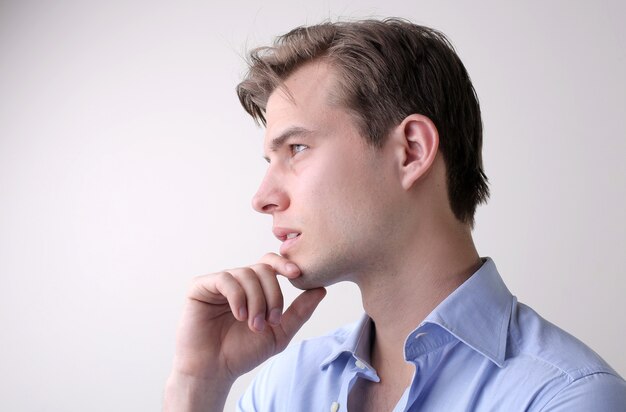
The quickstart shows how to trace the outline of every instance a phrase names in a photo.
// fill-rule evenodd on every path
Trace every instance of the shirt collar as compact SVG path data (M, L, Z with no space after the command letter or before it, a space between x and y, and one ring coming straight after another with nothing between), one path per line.
M365 313L358 322L352 326L350 331L346 336L345 340L339 341L335 347L331 349L330 354L321 363L320 368L323 369L336 360L342 353L349 353L357 360L359 360L365 364L370 365L371 331L371 327L372 319Z
M500 367L504 365L509 324L514 298L505 285L492 259L488 257L482 259L484 263L471 277L453 292L428 315L422 324L429 323L437 324L461 341L493 362Z
M426 324L437 324L456 338L500 367L504 365L509 322L514 298L505 285L492 259L488 257L482 259L484 263L472 276L441 302L407 338L407 343ZM369 355L371 344L371 319L365 314L354 326L342 341L338 342L320 366L323 370L343 353L348 353L365 364L369 364Z

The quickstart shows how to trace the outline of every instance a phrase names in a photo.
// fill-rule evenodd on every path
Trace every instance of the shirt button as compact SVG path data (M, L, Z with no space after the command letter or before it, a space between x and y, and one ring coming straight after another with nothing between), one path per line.
M337 412L339 409L339 404L337 402L333 402L331 405L330 411L333 412Z
M360 369L366 369L366 365L361 361L360 360L356 360L355 365L357 367Z
M415 339L417 339L425 335L427 335L427 332L421 332L423 333L418 333L415 335Z

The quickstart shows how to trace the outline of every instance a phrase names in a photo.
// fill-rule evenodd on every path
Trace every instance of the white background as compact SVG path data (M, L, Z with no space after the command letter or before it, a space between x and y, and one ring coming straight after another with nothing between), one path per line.
M215 5L208 1L74 1L5 1L0 2L0 382L0 411L153 411L159 408L174 349L174 332L190 279L197 275L254 262L267 251L277 251L269 217L254 214L249 203L266 167L261 155L262 132L242 110L233 90L245 71L244 52L296 26L336 17L401 16L442 30L451 38L471 75L481 102L485 127L484 160L492 191L491 202L478 210L475 238L481 256L492 256L512 292L544 316L589 344L625 376L625 262L626 44L625 7L622 1L360 1L313 2L236 0ZM309 337L357 319L362 309L358 292L352 285L336 285L297 338ZM228 405L230 411L252 374L236 383Z

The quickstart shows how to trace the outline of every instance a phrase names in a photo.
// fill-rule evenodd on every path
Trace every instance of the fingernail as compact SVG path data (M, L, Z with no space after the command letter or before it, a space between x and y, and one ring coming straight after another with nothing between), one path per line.
M262 332L263 331L265 327L265 323L264 316L260 315L258 315L254 318L253 322L253 326L257 331Z
M292 263L287 263L285 267L286 267L287 272L294 274L298 273L299 271L299 267Z
M239 316L240 320L244 320L247 319L247 311L245 307L243 307L239 309Z
M269 323L274 326L278 325L280 324L281 314L282 314L280 309L276 308L272 310L271 310L269 318Z

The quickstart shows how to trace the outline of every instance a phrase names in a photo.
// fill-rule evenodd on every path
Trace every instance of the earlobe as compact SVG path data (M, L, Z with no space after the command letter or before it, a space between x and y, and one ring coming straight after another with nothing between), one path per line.
M439 138L437 129L433 122L427 117L419 114L412 114L406 118L398 127L399 136L401 140L404 153L403 162L401 166L401 182L404 189L407 190L411 188L417 180L429 171L435 159L438 150Z

